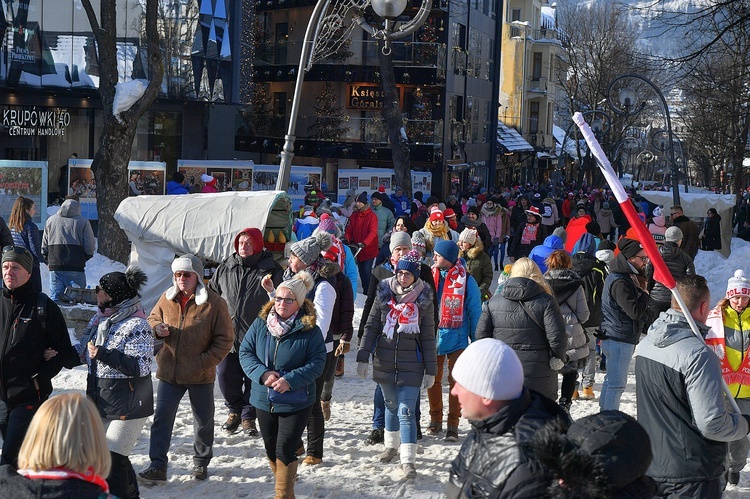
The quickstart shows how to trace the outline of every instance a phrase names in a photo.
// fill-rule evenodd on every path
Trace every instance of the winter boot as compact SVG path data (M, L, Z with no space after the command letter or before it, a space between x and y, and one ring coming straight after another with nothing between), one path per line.
M401 444L399 449L400 453L400 460L404 477L404 478L409 479L415 478L417 474L415 466L416 456L417 444L408 443L406 444Z
M294 489L294 485L298 464L296 460L286 465L278 458L276 462L275 499L295 499Z
M274 476L275 478L277 468L276 461L274 461L269 458L269 465L271 469Z
M580 398L580 395L578 389L575 389L573 394L571 398L572 400L576 400Z
M139 491L136 476L128 457L114 452L110 452L112 465L109 476L107 478L111 493L124 499L134 499L139 498Z
M592 386L584 386L582 392L580 396L580 399L585 400L593 400L595 397L594 391Z
M378 456L379 461L383 463L390 463L395 456L399 453L400 431L386 431L384 433L384 438L385 450L380 454Z
M565 412L569 414L572 403L572 401L562 396L559 400L558 404Z

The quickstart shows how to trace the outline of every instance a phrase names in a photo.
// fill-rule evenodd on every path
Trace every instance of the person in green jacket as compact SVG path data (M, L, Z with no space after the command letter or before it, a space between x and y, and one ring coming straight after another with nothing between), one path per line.
M493 283L494 277L491 259L488 254L484 251L484 245L478 234L477 230L471 227L466 227L459 236L459 243L460 252L459 256L465 260L467 270L474 278L479 286L481 293L482 301L488 300L492 295L491 287Z

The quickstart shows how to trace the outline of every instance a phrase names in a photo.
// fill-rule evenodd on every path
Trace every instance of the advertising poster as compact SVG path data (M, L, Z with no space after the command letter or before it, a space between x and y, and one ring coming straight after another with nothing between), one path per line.
M361 169L338 169L338 181L337 201L342 204L346 198L346 191L350 188L354 188L356 192L355 195L365 191L369 196L382 185L389 196L395 192L394 189L396 186L394 170L383 168L363 168ZM425 194L425 199L432 190L432 172L411 171L412 192L421 191ZM348 179L348 183L343 183L342 180ZM343 185L349 186L343 189Z
M202 174L206 174L214 177L217 181L217 188L219 192L223 192L231 190L247 191L252 189L252 176L255 164L251 161L217 160L216 161L202 160L178 160L177 165L177 170L184 174L190 186L196 184L200 179Z
M36 206L36 213L32 219L41 230L44 226L47 216L48 167L47 162L33 161L0 160L0 215L7 221L10 215L12 207L19 195L33 200Z
M304 205L305 191L305 187L314 186L319 189L322 172L322 167L292 166L291 168L289 186L287 192L291 200L294 209L298 208ZM253 190L257 191L264 190L274 190L276 186L276 182L278 178L279 165L255 165L253 175Z
M130 187L130 195L164 195L166 192L166 163L158 162L145 162L131 161L128 166L129 176L129 182L133 183Z

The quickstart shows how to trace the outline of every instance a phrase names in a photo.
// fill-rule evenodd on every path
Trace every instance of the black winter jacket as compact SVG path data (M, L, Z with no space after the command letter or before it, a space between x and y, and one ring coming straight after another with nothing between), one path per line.
M565 323L559 307L553 297L546 293L542 287L531 279L516 277L507 281L501 294L495 295L488 301L482 304L482 313L478 322L475 339L492 338L501 340L515 350L523 366L525 386L553 399L557 398L557 372L548 367L551 356L564 360L567 347L567 339ZM532 320L520 302L525 302L536 320Z
M47 298L46 311L46 332L42 332L37 310L38 293L33 291L31 281L12 291L3 285L0 305L0 399L13 406L27 402L45 400L52 391L52 379L61 369L66 359L66 355L58 355L48 361L44 360L43 353L46 348L51 348L59 352L68 352L72 350L65 320L59 308L51 299ZM39 391L35 387L33 379L37 380Z
M57 480L29 479L17 473L11 465L2 465L0 469L0 497L19 499L68 499L72 498L79 499L103 499L112 497L95 484L77 479Z
M374 268L372 272L368 290L359 325L358 332L358 340L361 340L364 334L366 324L377 295L377 290L381 281L393 276L394 272L391 265L390 256L388 261ZM437 296L434 281L430 267L421 263L420 270L420 278L432 289L435 321L436 325L438 322L438 307Z
M679 228L683 234L683 239L680 247L684 251L692 258L694 259L698 251L700 242L699 239L699 231L697 225L686 216L682 215L672 220L673 224Z
M649 307L650 299L649 295L635 284L631 276L636 273L632 268L623 254L619 254L609 265L610 273L606 280L604 285L602 311L603 316L601 328L604 338L631 344L637 345L641 336L654 319L653 315Z
M433 308L433 292L429 285L423 282L423 288L416 301L419 314L419 333L415 334L394 332L391 339L385 333L386 319L390 311L388 303L393 297L393 292L390 288L389 279L384 279L379 286L376 300L368 318L364 337L357 355L357 362L369 362L370 353L373 353L373 381L380 383L396 384L398 386L421 386L424 374L435 375L437 371L436 352L436 327Z
M353 334L353 319L355 307L351 282L344 273L338 272L333 278L333 286L336 292L336 301L333 310L329 330L334 340L351 341Z
M720 226L721 222L721 217L718 215L714 215L706 219L704 230L703 249L707 251L721 250L722 245L721 236L721 230Z
M658 248L661 255L672 276L677 279L686 275L691 275L695 274L695 268L693 260L688 254L678 247L675 242L668 241ZM650 263L646 268L646 273L651 299L656 302L671 303L671 291L663 285L653 279L654 268Z
M446 494L448 499L469 498L543 498L552 478L530 451L528 445L533 436L550 421L560 419L566 429L570 424L570 419L556 403L532 390L525 389L521 396L492 416L480 421L470 421L473 428L466 438L457 456L452 463Z
M583 323L584 328L600 328L602 320L602 298L604 283L608 273L606 265L593 256L582 252L572 255L572 269L582 278L585 293L590 314L588 320Z
M527 244L522 243L522 238L524 230L528 222L525 221L518 225L517 225L509 245L508 251L508 255L516 259L523 257L528 257L534 247L543 243L545 236L545 230L541 223L534 224L537 226L536 238Z
M258 315L261 309L268 301L268 294L261 285L261 281L265 275L271 274L274 287L278 286L283 279L283 270L279 264L274 261L272 253L263 248L262 252L243 259L237 253L233 253L221 263L208 284L208 288L220 295L226 301L229 313L232 318L235 334L233 351L239 351L239 347L247 331Z

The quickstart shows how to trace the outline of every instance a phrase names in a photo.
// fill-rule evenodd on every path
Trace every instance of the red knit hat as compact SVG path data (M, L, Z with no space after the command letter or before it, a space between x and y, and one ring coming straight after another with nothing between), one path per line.
M444 221L444 214L443 212L439 210L435 210L430 214L429 219L431 222L438 221Z

